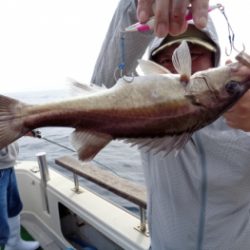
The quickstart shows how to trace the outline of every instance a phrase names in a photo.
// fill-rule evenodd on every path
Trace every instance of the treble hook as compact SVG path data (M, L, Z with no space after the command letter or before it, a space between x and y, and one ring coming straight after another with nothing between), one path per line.
M242 52L240 51L245 51L245 46L246 45L242 44L243 49L242 50L238 50L235 46L235 35L233 30L228 19L227 15L226 15L224 6L221 4L217 4L217 6L220 11L224 17L227 23L228 28L228 32L229 36L228 36L230 47L230 48L229 52L227 48L225 48L225 53L228 57L229 56L231 55L233 50L237 52L238 53Z
M240 50L235 47L234 43L233 41L230 45L230 52L229 54L226 47L225 52L225 54L228 56L230 56L233 50L237 52L238 53L244 52L245 50L245 46L243 42L242 45L242 49Z

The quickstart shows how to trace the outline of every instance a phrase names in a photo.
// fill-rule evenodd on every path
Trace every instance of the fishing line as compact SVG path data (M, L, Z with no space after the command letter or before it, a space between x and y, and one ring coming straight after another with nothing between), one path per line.
M41 135L41 132L37 130L33 130L32 133L35 138L42 139L45 141L49 142L50 143L58 146L74 153L77 153L76 150L73 149L57 142L47 138ZM132 180L126 177L122 176L121 176L112 169L96 160L92 159L92 161L101 166L104 168L108 169L110 171L117 176L121 178L126 179L130 181L132 181Z
M119 56L120 61L117 67L114 72L114 78L116 82L119 78L122 78L125 74L125 32L120 31L119 46ZM118 76L116 75L119 74Z
M130 76L126 75L126 71L125 56L125 36L126 32L122 31L120 33L119 45L120 57L120 61L118 65L118 66L114 72L114 78L116 82L118 80L117 73L119 73L119 78L121 78L128 83L132 83L134 79L134 75L133 74Z
M120 35L120 65L119 63L118 67L120 71L120 76L122 77L124 75L125 69L125 32L121 32Z

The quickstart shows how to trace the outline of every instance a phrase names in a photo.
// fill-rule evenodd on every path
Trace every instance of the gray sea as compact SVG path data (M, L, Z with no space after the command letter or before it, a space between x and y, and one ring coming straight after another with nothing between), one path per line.
M39 128L43 139L34 138L26 136L22 137L18 141L20 149L19 156L19 160L29 160L33 161L36 160L36 153L45 152L49 167L52 168L73 180L72 173L55 164L55 159L65 155L75 155L73 147L69 144L69 136L73 130L72 128L54 127L50 127L46 128ZM140 185L144 185L144 177L141 164L140 155L136 147L133 147L120 141L113 141L108 145L96 156L92 162L94 165L111 172L116 175L134 182ZM51 101L60 100L72 97L72 92L67 89L55 90L40 92L11 93L7 95L27 103L34 104L46 103ZM139 208L135 205L121 198L116 196L109 192L82 178L80 180L80 185L85 186L105 198L133 212L137 213Z

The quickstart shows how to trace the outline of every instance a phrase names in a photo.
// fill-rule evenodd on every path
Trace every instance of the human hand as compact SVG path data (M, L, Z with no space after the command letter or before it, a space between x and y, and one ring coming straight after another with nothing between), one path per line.
M224 118L225 118L227 123L230 127L238 129L242 129L243 131L250 132L250 90L248 90L239 100L235 105L224 114ZM245 80L250 80L250 68L245 66L244 66L240 68L240 71L237 67L235 70L236 70L238 75L249 75L248 79ZM227 59L226 64L230 64L232 61Z
M148 21L150 17L154 15L156 19L155 28L155 34L159 37L165 37L168 33L172 35L177 35L183 33L187 28L187 22L185 18L187 9L190 3L190 0L138 0L137 12L137 16L140 23L144 23ZM191 5L191 9L195 26L200 29L205 27L207 23L208 13L208 6L209 0L192 0Z
M228 125L229 126L233 128L242 129L243 131L250 132L250 90L248 90L244 95L229 111L224 114L224 116Z

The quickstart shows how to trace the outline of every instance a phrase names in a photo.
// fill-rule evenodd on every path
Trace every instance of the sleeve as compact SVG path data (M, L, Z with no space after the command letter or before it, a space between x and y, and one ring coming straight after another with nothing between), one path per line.
M125 28L132 24L137 22L136 15L136 4L135 0L120 0L110 24L104 41L96 63L92 77L91 82L99 85L103 84L108 87L112 87L115 83L115 79L114 74L116 70L121 62L121 41L120 37ZM136 32L128 32L124 34L124 53L125 73L129 76L132 72L135 73L135 69L137 65L137 60L141 58L145 52L148 45L153 38L153 32L142 33Z

